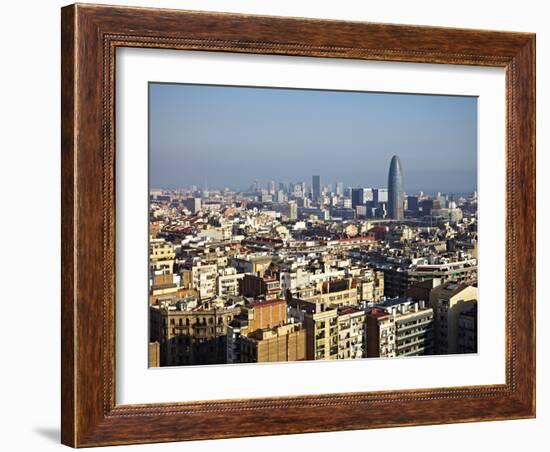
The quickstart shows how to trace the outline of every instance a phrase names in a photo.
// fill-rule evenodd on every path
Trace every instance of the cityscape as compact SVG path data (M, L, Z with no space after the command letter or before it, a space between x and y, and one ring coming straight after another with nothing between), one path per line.
M475 183L471 190L423 191L408 186L407 164L412 159L406 150L387 156L380 186L337 178L301 168L303 176L292 181L278 170L269 178L269 167L256 179L255 172L242 171L239 180L223 179L223 168L216 178L208 171L201 184L181 182L181 186L149 186L149 367L351 359L388 358L477 353L477 302L477 195ZM151 183L169 171L162 169ZM150 162L156 158L151 149Z

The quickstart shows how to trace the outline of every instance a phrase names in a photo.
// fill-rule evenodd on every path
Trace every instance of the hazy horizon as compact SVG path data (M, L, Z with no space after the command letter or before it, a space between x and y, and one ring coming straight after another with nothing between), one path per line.
M149 83L149 156L150 188L176 189L193 185L215 189L247 190L255 179L263 188L270 180L286 183L303 181L310 186L312 174L320 174L322 186L343 182L345 186L386 187L391 156L399 155L403 168L405 192L423 192L467 193L477 190L477 97L266 88Z

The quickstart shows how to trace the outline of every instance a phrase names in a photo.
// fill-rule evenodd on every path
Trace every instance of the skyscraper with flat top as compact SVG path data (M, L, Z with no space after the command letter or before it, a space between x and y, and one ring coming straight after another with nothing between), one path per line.
M404 202L403 179L401 162L398 156L394 155L391 160L388 178L388 214L389 218L397 220L404 220Z
M320 200L321 196L321 185L320 176L318 175L313 175L312 178L312 190L313 200L317 202Z

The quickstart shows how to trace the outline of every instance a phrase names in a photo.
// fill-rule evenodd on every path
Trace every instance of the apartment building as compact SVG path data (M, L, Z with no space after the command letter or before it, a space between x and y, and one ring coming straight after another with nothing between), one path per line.
M261 277L255 274L246 274L241 281L241 292L244 296L256 298L262 296L266 299L276 299L280 296L281 288L280 280L276 276L269 274L265 274Z
M249 255L245 257L238 257L234 256L229 259L229 265L237 269L238 273L253 273L261 277L262 277L271 264L273 257L267 255L259 254L257 255Z
M320 303L315 299L305 300L296 298L292 298L288 303L288 310L290 318L299 323L303 324L306 330L307 339L306 354L308 360L323 359L338 359L338 313L336 308L330 308Z
M173 272L175 256L175 250L173 244L162 239L151 239L149 243L149 257L150 275L156 275L169 274Z
M369 270L357 278L357 283L358 297L360 301L379 302L384 295L384 272L380 271Z
M182 279L184 287L195 290L198 294L200 300L204 300L212 298L216 295L217 287L217 280L218 274L217 269L217 265L213 264L197 264L199 265L194 265L187 269L182 270Z
M469 259L461 261L430 265L416 265L409 267L405 267L388 265L381 268L384 273L384 292L387 297L393 298L406 296L407 290L414 282L434 279L438 279L443 283L447 282L466 283L474 283L477 279L477 259Z
M221 302L216 301L201 303L196 298L187 302L174 300L150 307L150 342L159 342L160 352L160 366L208 364L225 363L226 359L227 326L239 315L241 308L238 304L226 306Z
M246 302L241 308L239 315L228 325L227 334L227 363L250 362L256 362L257 359L268 359L268 355L263 354L263 348L267 343L271 347L276 342L279 351L283 340L273 338L287 334L292 334L287 339L289 340L293 333L289 330L275 330L279 327L287 324L287 307L286 300L280 299L272 299L268 300L256 300L252 302ZM247 341L247 348L244 352L247 356L243 355L244 339L250 335L254 335L254 341ZM255 334L259 331L264 331L265 333L259 334ZM273 350L271 350L271 357L273 358ZM292 341L288 344L292 348ZM257 341L259 346L254 345ZM249 361L243 361L244 358ZM276 353L284 353L280 351Z
M458 326L457 353L477 353L478 347L477 340L478 342L477 329L478 320L477 305L470 309L460 314L459 313Z
M449 282L440 285L432 290L430 294L430 302L435 314L436 350L437 354L451 354L460 353L459 336L459 321L461 314L464 314L477 306L478 291L476 286L464 283ZM463 323L467 320L463 316Z
M383 357L416 356L433 354L434 337L433 332L433 310L425 305L423 301L415 302L407 298L398 298L385 301L374 306L367 314L367 357Z
M351 278L333 280L329 279L325 281L321 280L315 284L309 287L297 289L293 294L295 298L300 298L305 301L309 301L323 306L337 308L337 307L355 305L358 303L358 292L356 279Z
M356 307L348 306L337 309L338 319L338 359L350 359L363 358L365 351L364 344L365 322L365 311Z
M277 326L273 328L260 329L247 335L241 337L241 362L246 363L275 362L284 361L300 361L306 359L306 330L301 324L295 323L288 323L288 324Z
M237 273L236 269L231 267L227 267L218 270L218 274L216 282L216 295L219 297L223 297L236 296L240 295L240 288L241 282L245 275Z

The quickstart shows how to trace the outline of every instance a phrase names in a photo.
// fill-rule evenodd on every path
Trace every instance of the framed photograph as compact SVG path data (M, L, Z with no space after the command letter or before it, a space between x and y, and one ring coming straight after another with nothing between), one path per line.
M535 38L534 34L75 4L62 9L62 443L78 447L526 418L535 417Z

